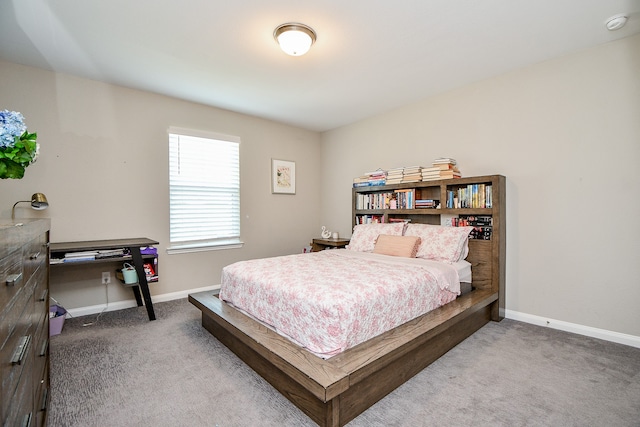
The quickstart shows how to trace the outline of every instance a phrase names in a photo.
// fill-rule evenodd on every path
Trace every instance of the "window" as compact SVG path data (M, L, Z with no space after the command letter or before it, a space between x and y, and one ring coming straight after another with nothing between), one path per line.
M240 200L239 149L240 139L236 137L175 128L169 128L170 221L170 247L167 253L176 253L203 250L234 248L241 247L240 234Z

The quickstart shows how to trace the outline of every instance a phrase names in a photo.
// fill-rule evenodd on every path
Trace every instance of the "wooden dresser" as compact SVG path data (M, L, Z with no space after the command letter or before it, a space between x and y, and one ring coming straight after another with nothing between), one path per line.
M49 384L49 319L48 315L49 287L49 236L50 222L47 218L42 220L0 221L0 379L1 383L0 400L0 424L4 426L42 426L46 425Z

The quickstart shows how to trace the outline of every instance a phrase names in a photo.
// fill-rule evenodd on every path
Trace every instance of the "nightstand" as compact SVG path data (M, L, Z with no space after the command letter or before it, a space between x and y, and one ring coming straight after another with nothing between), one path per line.
M312 239L312 252L317 252L326 249L344 248L345 246L349 244L350 239L340 238L337 239L330 238L326 239Z

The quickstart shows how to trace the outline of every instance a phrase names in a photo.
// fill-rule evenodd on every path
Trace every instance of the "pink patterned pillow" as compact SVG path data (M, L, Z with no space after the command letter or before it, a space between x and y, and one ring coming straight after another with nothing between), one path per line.
M468 253L468 236L473 227L469 226L465 227L452 227L422 224L413 224L409 223L404 234L406 236L416 236L421 238L416 257L448 263L455 263L465 258Z
M373 224L359 224L354 227L354 231L349 244L346 248L353 251L364 252L372 252L374 249L376 240L380 234L402 236L405 223L375 223Z

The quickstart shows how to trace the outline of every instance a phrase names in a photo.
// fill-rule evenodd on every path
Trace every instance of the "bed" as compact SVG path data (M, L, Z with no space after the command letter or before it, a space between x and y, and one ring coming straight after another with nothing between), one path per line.
M320 426L343 426L491 320L500 321L504 314L504 289L500 286L504 273L500 256L502 241L489 242L469 240L465 237L463 246L451 251L450 264L454 264L453 258L462 258L471 264L472 273L470 291L458 296L459 289L445 289L454 294L453 298L444 297L440 306L417 315L412 313L384 332L374 331L372 336L365 336L346 344L333 342L325 348L312 346L299 337L286 336L281 325L273 326L273 320L261 312L270 302L270 293L284 292L271 287L277 280L272 277L266 279L266 289L257 291L259 310L249 306L237 297L253 292L244 288L265 260L255 260L237 263L224 269L221 294L211 291L189 295L189 300L202 311L202 325ZM396 242L410 235L417 239L416 254L439 257L438 245L421 243L434 242L433 232L452 233L452 228L421 225L394 224L395 229L370 227L368 233L353 234L349 249L331 250L331 254L303 254L284 257L293 267L303 257L317 256L325 273L327 259L334 265L345 262L338 253L357 252L356 259L367 259L368 254L375 258L393 258L398 256L375 252L379 236L403 236L388 238ZM333 289L320 288L311 298L331 305ZM225 278L225 274L244 272L249 272L245 277ZM281 302L275 302L277 309L282 309ZM235 280L235 285L223 284ZM245 310L255 310L251 315Z

